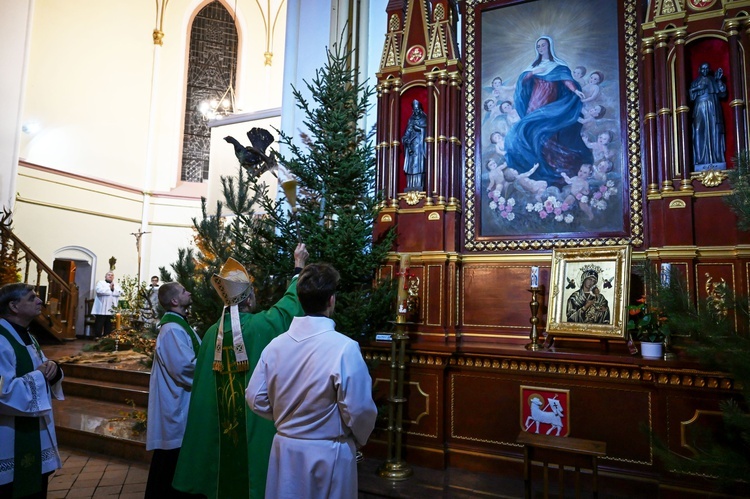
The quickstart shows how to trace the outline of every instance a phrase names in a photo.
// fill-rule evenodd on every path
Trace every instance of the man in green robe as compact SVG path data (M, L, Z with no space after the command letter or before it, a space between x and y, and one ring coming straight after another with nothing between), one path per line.
M185 434L173 484L176 489L213 498L264 498L269 456L275 429L273 423L254 414L245 404L245 389L263 350L270 341L287 330L293 318L304 315L296 294L297 275L292 281L284 296L266 312L250 313L255 304L252 280L239 262L231 258L223 266L220 275L213 275L212 283L226 305L222 317L205 334L198 357ZM296 274L304 267L308 254L304 244L299 244L294 252Z

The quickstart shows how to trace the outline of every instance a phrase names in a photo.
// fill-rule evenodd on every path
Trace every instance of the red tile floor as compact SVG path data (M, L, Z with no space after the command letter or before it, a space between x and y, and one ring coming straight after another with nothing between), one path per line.
M55 472L49 479L48 494L48 499L105 497L127 499L143 499L148 473L148 465L142 463L130 462L119 459L68 448L60 447L60 455L63 462L63 467Z

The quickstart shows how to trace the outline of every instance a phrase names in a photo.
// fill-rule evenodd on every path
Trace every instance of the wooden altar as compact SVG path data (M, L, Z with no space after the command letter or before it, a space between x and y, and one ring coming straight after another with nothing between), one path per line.
M702 62L723 70L728 95L720 107L726 128L726 164L748 146L747 73L750 42L750 1L612 1L612 17L618 23L614 65L604 79L616 74L620 96L608 102L610 116L620 117L612 129L620 147L613 162L621 167L622 225L598 232L510 234L484 231L489 215L496 216L499 199L487 200L485 167L488 140L481 122L488 112L482 107L491 75L484 68L494 52L482 47L495 24L502 26L504 15L522 17L524 2L431 0L423 2L391 0L378 80L377 187L385 196L375 227L376 234L393 227L399 233L391 260L381 270L381 275L396 275L400 253L410 253L412 271L419 279L419 317L409 334L406 393L408 399L404 424L407 462L437 467L454 466L500 472L521 472L522 449L516 442L529 391L556 390L566 395L569 436L606 442L607 454L599 459L600 471L623 480L658 479L665 494L685 497L708 485L700 478L670 474L654 456L654 438L663 442L674 452L690 456L689 437L698 427L713 427L719 416L719 402L738 393L729 375L706 370L680 353L680 338L675 339L678 355L674 360L649 360L630 355L624 342L569 338L557 341L553 350L529 351L522 346L529 341L529 272L538 265L542 297L540 331L546 324L552 249L626 244L632 247L634 265L670 264L685 276L692 300L705 299L720 283L737 295L750 295L750 238L736 229L736 218L721 199L731 191L723 170L695 171L691 154L691 104L687 91ZM415 99L427 114L424 190L407 192L402 140ZM389 374L389 343L376 341L362 350L373 365L376 392L381 399L387 391ZM377 453L384 445L383 431L377 431L367 449ZM739 334L747 334L747 325L732 316ZM631 286L631 298L641 296L637 285ZM518 219L526 213L513 206Z

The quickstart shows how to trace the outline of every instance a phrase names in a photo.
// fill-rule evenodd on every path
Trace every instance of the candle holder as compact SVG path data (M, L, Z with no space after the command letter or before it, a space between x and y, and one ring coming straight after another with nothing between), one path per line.
M387 459L378 469L378 475L383 478L395 481L405 480L412 476L413 470L402 457L403 413L406 400L403 393L404 385L404 375L406 370L405 353L406 343L409 337L407 328L410 323L405 322L404 314L398 314L394 332L391 341L391 368L389 384L388 411L388 426Z
M530 321L531 325L530 342L524 346L527 350L536 351L540 350L541 347L538 342L539 337L537 327L539 320L537 316L539 307L538 294L541 289L537 286L533 286L529 290L532 294L532 298L530 304L531 316Z
M387 459L378 469L378 475L383 478L395 481L404 480L412 476L413 470L402 457L403 418L404 406L407 400L404 396L404 378L406 370L405 353L406 346L409 336L407 328L413 322L408 322L407 318L413 315L418 303L418 278L409 272L410 258L408 254L403 254L400 261L396 320L394 324L394 332L391 337L391 366L389 384L388 409L388 436Z

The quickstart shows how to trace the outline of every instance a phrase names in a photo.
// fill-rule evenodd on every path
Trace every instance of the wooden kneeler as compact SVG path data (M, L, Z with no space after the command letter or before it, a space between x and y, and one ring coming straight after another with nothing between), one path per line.
M575 466L575 490L576 498L580 497L580 469L592 469L593 489L593 497L598 498L598 457L606 455L606 442L567 437L558 437L529 433L521 431L515 441L524 446L524 473L525 495L526 499L531 499L532 488L531 479L531 460L542 461L543 467L544 498L549 499L549 464L556 464L558 468L559 488L559 497L564 497L564 488L563 473L565 465Z

